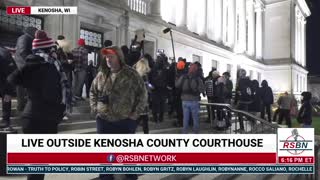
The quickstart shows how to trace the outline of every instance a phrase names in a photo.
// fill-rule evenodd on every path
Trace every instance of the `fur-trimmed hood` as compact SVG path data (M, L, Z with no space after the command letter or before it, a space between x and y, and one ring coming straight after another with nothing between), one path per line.
M65 39L61 40L57 40L58 46L63 49L64 52L66 53L70 53L72 49L71 47L71 43Z

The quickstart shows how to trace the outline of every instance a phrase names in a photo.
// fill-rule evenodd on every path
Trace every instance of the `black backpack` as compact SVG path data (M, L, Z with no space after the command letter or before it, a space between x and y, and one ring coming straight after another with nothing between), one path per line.
M182 87L183 91L181 91L185 94L189 94L194 95L196 96L200 94L201 93L197 90L199 89L194 89L191 87L191 83L193 79L194 78L188 77L190 76L185 75L182 80ZM198 79L194 79L196 82L196 87L200 86L199 85L199 81ZM188 83L187 89L183 89L185 83Z
M214 96L220 98L225 98L226 94L227 94L227 90L225 84L223 83L217 83L215 86L215 92Z
M274 101L272 89L269 87L267 87L264 96L263 94L263 99L264 103L269 104L273 104L274 103L273 99Z

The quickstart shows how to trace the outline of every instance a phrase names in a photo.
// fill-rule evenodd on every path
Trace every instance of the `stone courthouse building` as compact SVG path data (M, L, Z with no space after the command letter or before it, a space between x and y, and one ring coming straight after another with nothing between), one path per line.
M212 67L216 67L220 73L227 71L231 72L232 78L235 84L238 69L243 68L251 78L260 81L266 79L275 92L289 91L297 94L307 89L306 50L306 18L311 15L305 0L1 0L0 29L0 44L8 46L14 46L16 40L24 27L33 26L46 30L54 38L62 34L76 45L77 40L81 37L85 39L91 50L90 59L95 59L96 55L104 40L112 40L115 45L130 45L136 30L143 29L145 33L145 52L155 56L158 50L163 50L169 57L173 57L170 34L162 31L168 27L172 29L175 51L175 57L186 57L188 61L201 61L206 76ZM13 16L6 15L5 6L78 6L78 15Z

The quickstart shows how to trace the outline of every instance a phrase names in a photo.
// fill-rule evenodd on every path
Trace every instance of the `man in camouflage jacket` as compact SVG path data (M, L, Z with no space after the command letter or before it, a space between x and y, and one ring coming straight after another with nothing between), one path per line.
M142 79L136 71L125 64L124 57L122 51L117 46L112 46L107 48L103 48L101 52L104 56L104 60L101 64L99 72L93 82L91 87L90 94L90 105L93 113L97 113L97 117L110 122L116 122L125 119L136 120L141 112L143 112L144 108L147 103L146 91L144 83ZM118 60L120 66L118 70L113 71L112 67L113 63L117 63ZM106 60L109 56L114 56L115 60Z
M90 93L90 105L93 113L97 113L97 132L100 134L134 134L138 123L136 121L144 109L147 104L147 97L146 88L143 80L135 70L125 64L124 56L120 48L116 46L101 49L101 53L103 56L103 60L101 61L99 73L98 73L91 86ZM98 178L105 180L113 179L113 174L100 174ZM139 177L135 174L128 174L125 176L129 179L135 180Z

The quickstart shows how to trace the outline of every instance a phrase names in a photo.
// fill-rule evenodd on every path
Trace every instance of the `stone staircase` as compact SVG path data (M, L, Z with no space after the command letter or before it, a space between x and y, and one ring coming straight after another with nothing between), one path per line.
M96 133L96 124L95 117L90 114L90 109L88 100L83 101L79 101L73 109L73 112L71 116L68 120L63 120L59 125L59 133L64 134L89 134ZM149 128L151 132L158 133L180 133L181 128L174 127L174 124L177 118L170 117L165 113L164 121L158 124L153 121L152 120L151 114L149 120ZM22 123L19 117L19 114L16 109L17 103L16 99L12 101L11 125L14 129L17 129L19 133L22 133L21 123ZM202 107L201 112L201 125L202 123L205 130L208 124L206 121L206 111L205 107ZM140 125L137 130L139 134L142 132L142 128ZM2 107L0 107L0 120L2 120Z
M83 101L79 101L73 109L73 112L71 116L68 120L63 120L59 125L59 133L64 134L91 134L96 133L96 124L95 117L90 114L90 109L88 100ZM151 114L149 120L149 125L150 133L164 133L168 134L181 133L181 128L174 126L176 118L165 113L164 121L158 124L153 121ZM205 106L201 106L200 113L200 125L201 133L210 133L214 134L227 133L235 133L237 127L239 129L239 123L235 123L235 120L232 120L232 126L228 129L224 131L219 131L211 127L211 123L207 121L207 111ZM22 133L21 122L19 115L16 108L17 104L17 100L13 100L12 103L11 124L13 128L17 129L19 133ZM247 128L248 132L250 132L251 128L250 122L245 121L245 125ZM142 127L138 126L137 132L140 133L142 132ZM0 107L0 121L2 118L2 107Z

